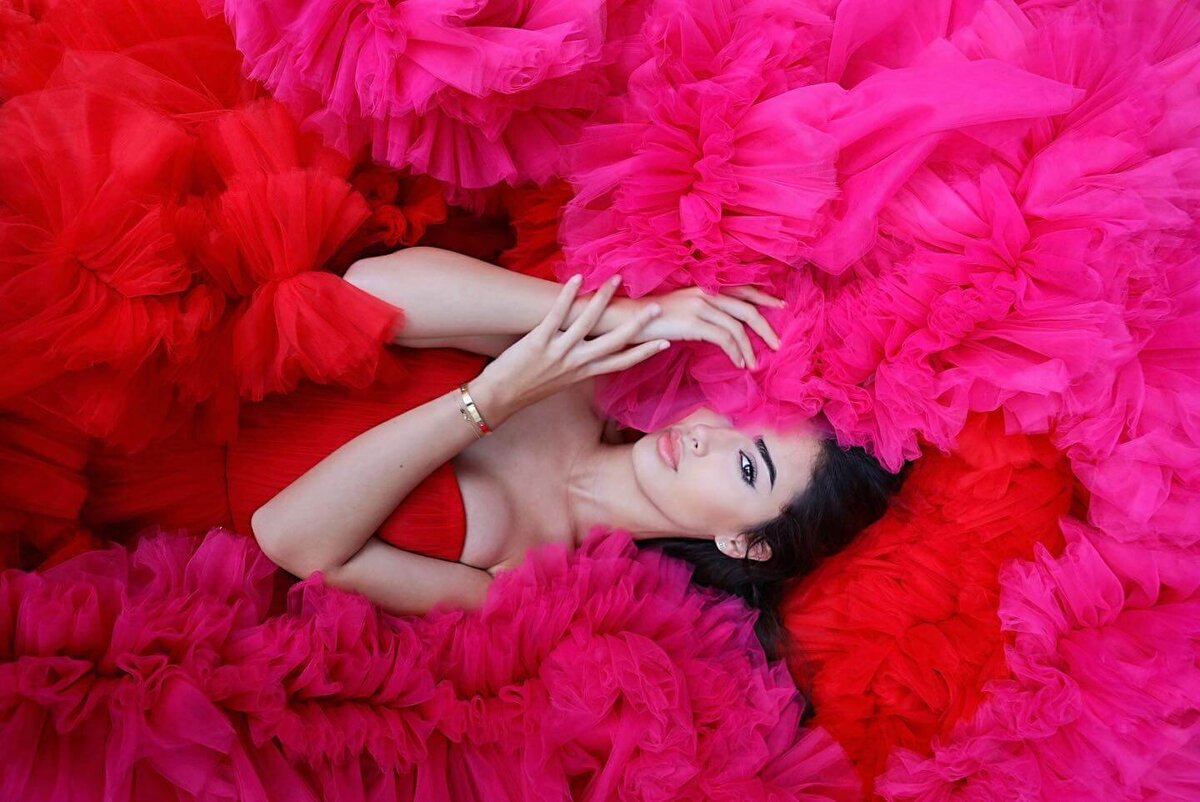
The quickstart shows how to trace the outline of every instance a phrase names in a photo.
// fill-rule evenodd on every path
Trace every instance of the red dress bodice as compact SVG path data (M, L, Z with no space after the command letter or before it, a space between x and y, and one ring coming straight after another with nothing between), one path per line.
M237 441L228 447L227 472L229 500L235 530L248 533L252 512L347 441L384 421L445 393L476 376L487 359L454 349L389 349L384 349L377 377L368 388L350 389L308 384L288 394L243 406ZM452 464L447 461L414 488L381 525L377 535L401 549L456 561L462 556L466 527L465 508Z

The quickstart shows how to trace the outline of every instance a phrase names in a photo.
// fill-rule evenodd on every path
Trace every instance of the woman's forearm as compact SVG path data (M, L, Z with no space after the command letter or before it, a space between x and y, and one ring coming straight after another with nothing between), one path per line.
M471 427L461 414L457 391L452 391L378 425L348 441L277 494L252 515L252 531L267 556L287 571L303 578L315 571L331 571L348 563L411 490L439 466L456 455L476 438ZM492 391L486 381L472 380L471 393L481 409L487 411L489 425L497 426L509 415L499 394Z
M454 252L428 247L413 247L392 254L360 260L350 267L345 276L346 281L404 310L404 323L392 341L402 345L417 345L423 340L482 335L523 335L535 327L545 316L561 289L561 285L512 271ZM601 334L615 328L623 318L628 303L627 299L615 299L605 311L593 333ZM572 306L564 326L574 321L589 298L582 295Z
M399 549L375 537L368 539L360 551L342 566L324 572L325 584L361 593L392 614L425 614L439 604L461 609L473 609L482 606L494 579L489 572L462 563L430 557Z

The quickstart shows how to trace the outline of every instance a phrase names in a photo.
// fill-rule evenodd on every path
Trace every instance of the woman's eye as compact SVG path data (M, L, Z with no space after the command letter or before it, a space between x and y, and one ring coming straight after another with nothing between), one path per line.
M752 460L743 452L739 452L741 460L741 466L743 478L747 484L754 486L756 478L756 469Z

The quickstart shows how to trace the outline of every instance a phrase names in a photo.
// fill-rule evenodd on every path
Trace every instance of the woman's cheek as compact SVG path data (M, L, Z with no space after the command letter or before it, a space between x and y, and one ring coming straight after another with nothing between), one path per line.
M729 498L728 487L723 486L717 477L706 471L699 484L703 486L702 492L692 494L692 508L697 517L706 524L718 524L728 520L732 499Z

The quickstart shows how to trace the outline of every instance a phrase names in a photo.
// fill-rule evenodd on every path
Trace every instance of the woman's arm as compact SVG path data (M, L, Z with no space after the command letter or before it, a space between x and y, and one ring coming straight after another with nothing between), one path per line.
M265 554L283 568L302 578L320 570L330 583L363 592L378 603L396 611L419 612L441 601L472 607L485 594L492 577L484 571L458 563L421 557L389 546L373 536L382 522L420 481L475 439L474 429L461 417L457 389L378 425L345 443L254 512L250 525ZM612 296L615 284L607 284L584 308L576 323L560 334L565 315L575 298L578 282L569 282L558 294L548 314L529 334L494 361L471 384L471 392L490 426L497 427L519 410L593 375L631 367L667 343L658 341L622 350L658 310L649 308L602 337L584 342Z
M393 343L410 347L452 347L496 357L545 317L561 288L559 284L510 271L464 255L430 247L414 247L388 255L360 260L349 267L344 280L404 310L403 324L393 333ZM755 352L746 332L747 326L757 332L771 348L779 348L779 338L755 305L781 306L783 302L753 287L737 287L713 296L697 288L681 289L655 298L663 309L663 317L639 333L639 339L702 340L719 345L738 366L757 367ZM600 336L634 318L651 303L651 299L614 298L590 334ZM576 298L563 321L564 330L578 319L588 299Z
M411 347L454 347L495 356L536 326L548 313L563 285L508 270L461 254L435 248L417 246L382 256L358 260L344 274L345 281L404 310L404 325L394 333L393 343ZM598 335L613 330L641 303L618 297L609 304L591 334ZM589 299L581 296L571 304L563 328L576 321Z
M332 586L360 592L392 614L425 614L439 603L459 608L472 609L482 606L493 579L489 572L461 563L425 556L397 548L375 537L371 537L358 553L343 565L324 572L325 582Z
M476 354L496 357L519 339L518 335L463 335L465 336L431 338L419 340L403 340L397 337L391 342L413 348L453 348Z
M304 578L317 570L329 574L350 562L388 516L417 484L476 438L472 430L461 415L456 391L452 391L380 424L345 443L255 511L251 520L251 529L267 557L291 573ZM482 410L495 419L488 422L497 427L507 414L488 383L477 379L471 383L472 394Z

